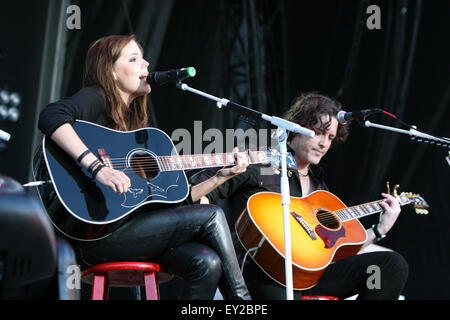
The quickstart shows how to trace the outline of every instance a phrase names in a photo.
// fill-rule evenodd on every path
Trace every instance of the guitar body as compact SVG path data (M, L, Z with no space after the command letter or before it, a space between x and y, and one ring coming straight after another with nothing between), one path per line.
M291 197L290 211L293 278L293 288L299 290L310 288L314 286L331 262L339 260L357 253L367 237L365 229L357 219L341 222L330 212L347 207L337 197L326 191L317 191L304 198ZM269 192L260 192L249 198L246 208L236 222L236 230L242 244L246 250L259 247L259 249L248 253L264 272L280 284L285 285L285 261L283 211L280 194Z
M155 157L177 155L176 150L171 140L163 131L153 128L148 128L127 132L117 131L83 121L75 121L73 127L82 140L92 152L98 156L97 150L103 149L111 160L113 168L124 171L131 180L131 186L127 193L121 195L94 180L89 172L69 156L51 140L44 138L42 145L42 157L35 158L34 171L36 180L44 181L51 180L53 183L39 187L40 196L55 227L68 236L80 240L95 240L107 236L123 222L125 217L142 206L151 203L175 203L183 201L189 193L188 183L184 170L160 171Z

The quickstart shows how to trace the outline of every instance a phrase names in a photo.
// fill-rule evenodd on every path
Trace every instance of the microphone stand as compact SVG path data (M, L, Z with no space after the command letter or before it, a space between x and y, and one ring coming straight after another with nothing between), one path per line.
M7 148L7 144L9 141L12 135L7 132L0 129L0 156L6 153Z
M2 140L6 142L8 142L10 140L11 136L12 135L7 132L0 129L0 141Z
M372 123L369 121L365 121L364 124L365 127L371 127L400 133L410 135L412 140L416 140L418 142L430 143L428 144L433 145L450 149L450 138L438 138L434 136L416 130L416 127L413 127L409 130L405 130L393 127ZM449 155L446 159L450 166L450 150Z
M278 117L270 116L222 98L218 98L214 96L192 88L182 82L178 82L175 86L184 91L188 91L199 95L209 99L215 101L218 108L227 107L236 112L261 120L267 121L277 127L276 135L278 139L281 157L281 195L283 211L284 235L286 289L286 296L287 300L293 300L293 286L292 263L291 237L290 220L290 193L287 172L287 143L288 131L294 132L312 137L315 135L314 131L308 129L291 122Z

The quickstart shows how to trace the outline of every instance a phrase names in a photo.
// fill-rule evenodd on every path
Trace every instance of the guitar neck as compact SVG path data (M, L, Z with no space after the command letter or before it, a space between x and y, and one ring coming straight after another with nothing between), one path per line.
M234 165L236 161L234 153L217 153L215 154L203 154L187 155L165 156L156 157L158 164L161 171L166 171L187 170L228 166ZM269 162L266 155L266 151L249 151L247 152L240 152L240 154L244 154L247 158L250 164L264 164Z
M383 209L380 204L382 202L386 200L379 200L377 201L370 202L363 204L354 206L334 211L335 214L341 222L349 221L350 220L367 216L378 213L382 213ZM412 202L408 197L404 196L400 196L398 199L401 206L409 204Z

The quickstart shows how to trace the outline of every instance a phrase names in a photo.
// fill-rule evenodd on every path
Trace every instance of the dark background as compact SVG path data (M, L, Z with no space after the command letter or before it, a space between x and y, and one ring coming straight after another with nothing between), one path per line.
M339 99L347 111L379 107L394 114L406 123L417 126L418 130L437 136L449 137L450 62L450 1L409 1L405 0L385 1L295 1L180 0L172 1L93 1L70 1L81 8L81 30L66 30L65 59L59 93L60 97L74 94L80 87L84 58L88 45L99 37L112 34L136 34L143 46L152 71L194 66L198 76L185 82L191 86L219 97L224 97L270 115L280 115L287 110L293 98L301 92L318 91ZM398 221L389 234L380 244L402 253L410 264L410 277L404 292L406 299L450 299L450 289L449 212L450 168L445 159L448 149L410 140L409 136L379 129L362 127L353 122L348 141L330 152L322 162L330 189L349 206L379 199L386 186L386 181L400 185L400 191L420 193L431 207L429 216L417 216L411 208L404 208ZM0 128L13 134L7 151L0 159L0 173L12 177L22 183L29 181L31 156L41 136L35 126L38 113L49 101L38 100L39 87L43 85L43 59L48 53L45 41L54 30L46 24L54 17L49 9L54 1L2 1L0 5L0 87L22 94L21 117L18 123L0 121ZM168 85L152 89L149 105L152 115L151 122L169 134L181 127L193 133L194 121L202 121L203 132L210 128L221 129L242 127L267 128L265 123L246 121L231 111L216 108L214 102ZM368 30L366 7L376 3L381 9L381 30ZM384 115L375 115L369 121L405 129L402 124ZM374 222L369 218L362 222L369 225ZM242 52L242 38L246 41Z

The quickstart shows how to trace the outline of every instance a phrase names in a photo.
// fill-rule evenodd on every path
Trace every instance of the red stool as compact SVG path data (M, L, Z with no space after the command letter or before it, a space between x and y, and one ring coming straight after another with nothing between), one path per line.
M341 300L337 297L331 296L311 295L305 295L307 296L302 296L301 300Z
M158 283L167 281L173 277L165 273L161 278L161 268L157 263L143 262L112 262L110 263L105 263L92 266L82 272L81 278L85 282L92 285L92 300L108 300L108 295L109 287L134 287L145 285L146 300L159 300L159 292Z

